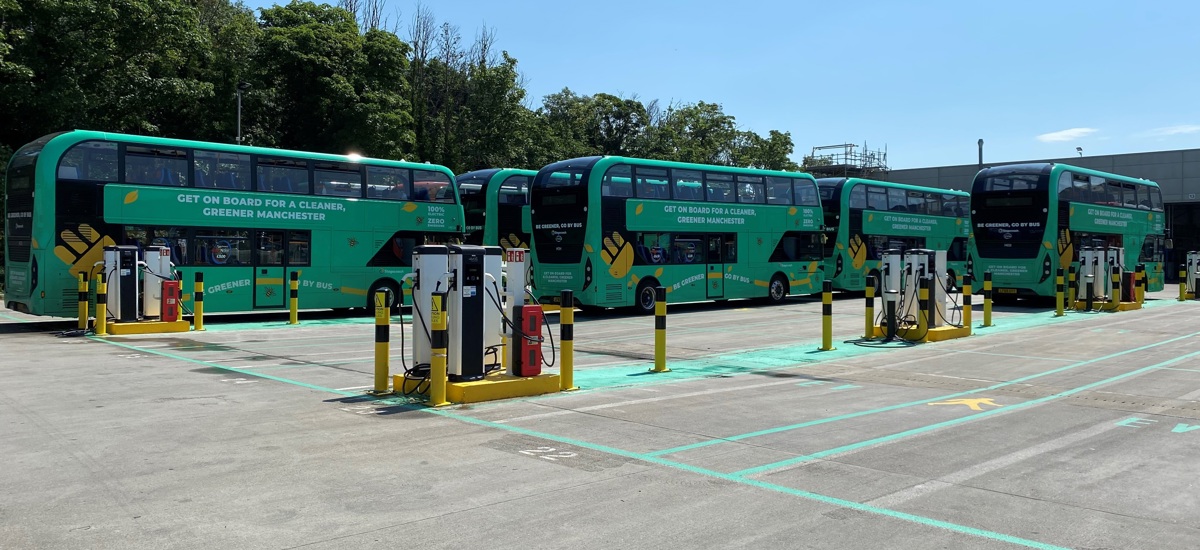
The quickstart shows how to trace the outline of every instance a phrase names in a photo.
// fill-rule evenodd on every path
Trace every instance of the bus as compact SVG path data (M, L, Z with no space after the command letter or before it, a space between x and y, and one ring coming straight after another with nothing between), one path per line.
M492 168L465 173L456 177L457 185L464 209L466 230L464 240L465 244L499 246L506 250L510 248L529 249L529 234L524 228L523 217L527 215L528 189L537 171L506 168Z
M969 220L969 194L965 192L931 188L857 178L822 178L817 180L824 212L825 239L823 252L826 278L832 281L834 289L846 291L861 291L865 289L867 276L874 276L876 295L882 295L882 251L890 249L900 250L917 249L943 250L947 252L947 268L950 281L956 281L959 275L968 276L970 269L968 260Z
M1158 185L1154 182L1057 163L999 165L981 170L974 179L971 196L971 209L977 272L992 272L994 289L999 297L1054 297L1057 268L1068 269L1079 262L1079 248L1086 246L1123 247L1127 272L1139 263L1146 265L1148 291L1163 289L1165 239L1163 201Z
M807 174L672 162L610 156L563 160L540 169L529 192L535 293L542 303L558 303L561 290L571 289L579 306L602 308L630 307L645 314L654 311L655 286L665 286L668 302L689 302L738 298L762 298L778 304L789 294L809 294L821 291L821 209L815 179Z
M162 138L78 130L47 135L20 148L13 156L6 171L6 307L33 315L74 316L77 311L76 274L96 275L105 247L115 245L166 246L188 302L195 274L203 272L206 312L223 312L282 309L287 305L285 285L292 272L299 273L301 305L305 308L369 307L375 290L386 290L394 303L402 277L411 271L411 252L416 245L457 241L463 229L463 215L451 171L442 166Z

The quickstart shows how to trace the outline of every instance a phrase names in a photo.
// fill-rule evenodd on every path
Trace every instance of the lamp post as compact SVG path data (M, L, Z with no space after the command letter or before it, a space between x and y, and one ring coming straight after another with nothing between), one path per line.
M1078 146L1075 148L1080 157L1082 157L1083 153L1083 151L1082 147Z
M242 81L236 85L237 91L236 90L237 98L237 132L236 143L241 144L243 140L241 128L242 100L242 92L250 89L251 87L250 83Z
M978 165L980 169L982 169L983 161L983 149L984 141L981 137L977 142L978 146Z

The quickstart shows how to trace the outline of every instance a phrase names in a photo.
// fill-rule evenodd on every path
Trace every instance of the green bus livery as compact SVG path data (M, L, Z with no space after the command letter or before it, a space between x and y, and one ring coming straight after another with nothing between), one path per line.
M1165 240L1163 203L1159 187L1155 182L1056 163L1039 163L998 166L981 170L975 178L971 196L971 206L977 270L992 272L994 289L998 296L1054 297L1056 269L1078 268L1079 248L1086 246L1121 247L1124 251L1127 272L1140 262L1146 266L1148 290L1162 290L1164 283L1163 262Z
M931 188L857 178L824 178L817 180L824 212L825 237L824 244L825 274L836 290L863 291L868 275L875 277L877 291L881 290L882 251L887 250L929 249L947 251L947 269L952 279L970 272L968 257L970 227L968 215L969 195L965 192Z
M807 174L659 161L611 156L572 159L548 165L537 172L530 195L535 290L543 303L558 303L561 290L572 289L579 305L598 307L634 307L645 313L654 309L654 287L664 285L670 303L741 298L764 298L777 303L790 294L819 293L823 280L820 264L821 210L815 180Z
M524 217L528 215L528 189L537 171L507 168L501 169L494 168L474 171L457 176L456 180L464 209L466 229L464 243L477 245L500 246L506 250L510 248L528 249L530 237L526 230Z
M299 274L301 303L304 308L366 307L375 289L398 293L400 279L411 270L411 249L424 243L456 241L463 229L462 211L450 171L442 166L90 131L72 131L45 136L18 149L7 168L6 307L35 315L74 316L77 310L76 275L82 272L92 278L102 267L103 247L119 245L167 246L183 284L185 302L190 299L194 274L204 272L206 312L224 312L285 308L285 283L293 271Z

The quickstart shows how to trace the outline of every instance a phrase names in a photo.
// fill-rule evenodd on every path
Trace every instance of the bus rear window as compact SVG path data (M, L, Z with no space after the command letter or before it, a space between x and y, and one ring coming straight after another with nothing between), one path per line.
M456 198L449 176L440 172L421 170L413 170L413 182L414 188L413 201L456 203Z
M56 174L59 179L101 181L116 181L118 174L118 145L114 142L89 141L77 144L65 153L60 161Z

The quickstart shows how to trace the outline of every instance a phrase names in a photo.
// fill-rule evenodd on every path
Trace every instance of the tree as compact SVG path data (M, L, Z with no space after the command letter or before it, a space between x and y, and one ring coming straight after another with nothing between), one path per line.
M793 171L799 170L799 165L790 159L793 149L790 133L770 130L767 139L751 131L739 131L733 147L733 164L737 166L749 167L772 170Z
M724 113L719 104L701 102L669 107L663 115L662 122L653 128L649 153L656 158L706 164L726 165L732 163L734 143L737 133L734 117Z

